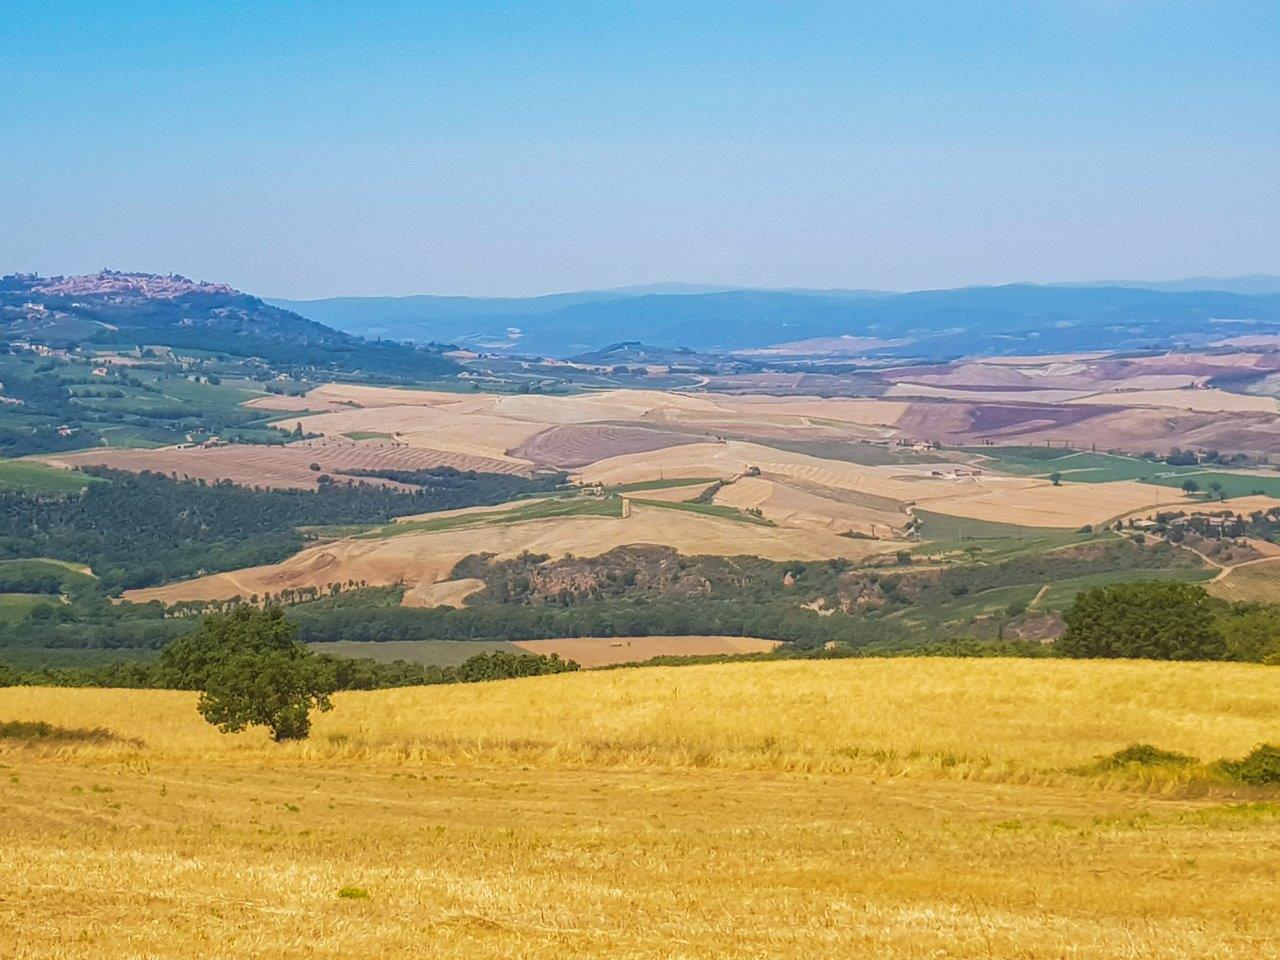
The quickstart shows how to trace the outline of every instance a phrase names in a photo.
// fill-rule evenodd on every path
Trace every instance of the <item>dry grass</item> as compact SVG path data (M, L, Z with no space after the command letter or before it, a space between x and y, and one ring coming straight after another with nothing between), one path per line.
M146 745L0 746L6 816L0 819L0 953L21 960L76 958L696 957L1251 958L1280 956L1275 851L1280 844L1280 809L1111 788L1061 772L1062 767L1140 740L1204 756L1235 755L1275 733L1280 696L1264 669L1245 666L904 660L753 664L575 674L482 685L342 695L307 745L278 746L257 733L223 738L194 715L192 695L150 691L0 689L0 717L75 726L91 720Z

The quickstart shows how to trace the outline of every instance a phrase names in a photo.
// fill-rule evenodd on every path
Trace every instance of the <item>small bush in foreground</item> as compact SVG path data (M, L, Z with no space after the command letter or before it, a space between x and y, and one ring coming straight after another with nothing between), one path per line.
M1280 783L1280 746L1263 743L1239 761L1219 761L1216 768L1226 776L1250 785L1270 785Z
M338 892L337 896L342 899L369 899L369 892L363 888L352 886L344 886Z
M30 743L81 742L106 742L118 739L114 733L102 728L65 728L41 721L0 721L0 740Z
M1114 753L1097 759L1091 769L1100 772L1134 766L1188 766L1198 762L1198 758L1177 752L1165 750L1149 744L1133 744Z

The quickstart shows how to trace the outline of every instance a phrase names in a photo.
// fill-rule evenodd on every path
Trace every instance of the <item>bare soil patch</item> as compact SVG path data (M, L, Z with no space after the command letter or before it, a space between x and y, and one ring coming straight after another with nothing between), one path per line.
M639 426L584 424L559 424L533 435L507 452L515 458L564 469L581 467L607 457L652 451L674 446L696 442L696 438L685 434Z

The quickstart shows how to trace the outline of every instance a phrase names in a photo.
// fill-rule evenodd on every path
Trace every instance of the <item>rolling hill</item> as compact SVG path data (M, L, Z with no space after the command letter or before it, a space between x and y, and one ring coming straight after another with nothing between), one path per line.
M156 345L257 357L275 365L312 367L348 372L360 371L401 376L428 376L451 372L454 366L434 348L367 339L331 328L223 284L195 282L183 277L104 271L96 275L65 277L10 275L0 279L0 332L8 342L25 341L60 348L82 345L105 348Z

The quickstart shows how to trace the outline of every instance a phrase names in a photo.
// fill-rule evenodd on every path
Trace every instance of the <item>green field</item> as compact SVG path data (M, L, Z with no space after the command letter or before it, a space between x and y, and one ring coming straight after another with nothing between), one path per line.
M40 647L16 647L0 650L0 663L18 670L67 669L93 669L119 663L148 662L155 659L157 654L155 650L132 648L113 648L109 649Z
M765 526L775 526L771 521L748 513L738 508L719 504L690 501L675 502L632 498L632 503L652 507L697 513L718 518Z
M621 484L606 487L606 491L611 494L623 494L698 485L714 483L719 478L675 478L673 479L659 479Z
M348 432L341 435L347 438L356 441L369 440L389 440L393 439L393 435L388 433L376 431L359 430ZM289 418L281 418L284 420Z
M1112 571L1092 575L1061 580L1052 584L1036 605L1037 609L1061 610L1069 606L1079 592L1096 587L1125 582L1155 580L1175 580L1201 582L1212 579L1217 573L1216 569L1162 568L1154 569L1141 568L1137 569Z
M380 539L412 533L429 532L507 524L529 521L579 516L594 516L620 518L622 501L615 497L584 497L572 499L552 498L523 503L511 509L497 512L473 512L438 518L383 525L356 535L356 539Z
M59 494L78 493L91 483L101 481L82 473L51 467L39 462L26 460L0 460L0 490L13 489L35 494Z
M159 379L154 385L160 388L162 397L203 408L216 407L228 408L236 407L247 401L264 395L263 391L238 386L227 380L215 385L175 377ZM240 381L247 386L249 381Z
M48 594L0 593L0 621L9 622L15 622L25 619L33 609L42 604L60 604L59 598Z
M885 620L898 622L936 637L969 633L983 635L982 620L987 619L987 632L993 633L996 623L1008 618L1010 605L1028 606L1037 611L1066 609L1080 591L1101 585L1142 580L1207 581L1217 573L1216 569L1186 566L1139 566L1058 578L1038 561L1041 555L1053 557L1053 547L1024 547L1021 562L1014 551L984 559L1007 560L1005 578L1022 582L1007 583L950 597L935 597L889 615ZM955 569L977 571L996 569L997 563L960 566ZM1029 569L1021 570L1024 562Z
M973 620L986 617L994 621L1005 616L1011 604L1028 604L1041 588L1042 584L1030 583L998 587L967 596L949 603L933 605L917 605L888 616L887 621L897 620L915 630L925 631L935 637L971 633L982 633L969 628Z
M116 448L155 448L168 445L173 442L174 438L154 439L147 434L155 434L155 428L150 428L129 424L112 425L105 424L97 427L99 433L109 446Z
M345 640L313 643L308 645L314 652L354 659L370 659L384 664L399 660L429 666L457 666L473 656L498 652L524 654L528 652L512 643L500 641L415 640L362 642Z
M95 581L96 577L81 565L51 558L35 558L31 559L18 559L0 560L0 576L17 576L25 574L34 574L51 575L60 577L64 586L71 584L82 584Z
M1037 528L957 517L916 509L915 514L921 521L919 534L924 543L914 549L920 553L931 553L950 550L968 550L981 553L985 557L997 557L1027 551L1044 550L1086 541L1100 535L1059 528Z
M1130 480L1179 489L1189 479L1195 481L1203 492L1208 492L1209 484L1216 482L1222 485L1222 494L1228 498L1259 494L1280 498L1280 477L1272 473L1241 473L1217 471L1200 466L1173 466L1136 457L1043 447L1009 447L1005 448L967 448L968 452L979 453L990 461L995 469L1014 475L1047 478L1058 472L1063 482L1101 483Z
M1197 471L1197 467L1180 467L1135 457L1111 454L1043 447L1011 447L1007 448L968 448L968 452L980 453L1002 472L1020 476L1047 477L1059 472L1064 482L1102 483L1124 480L1148 480L1160 482L1154 478L1166 477L1171 480L1185 473Z
M1180 488L1186 480L1192 480L1198 484L1201 492L1208 493L1210 484L1215 483L1221 484L1223 495L1229 498L1247 496L1257 494L1280 498L1280 476L1273 474L1248 474L1208 471L1198 468L1187 468L1185 472L1173 477L1159 477L1145 481L1163 486Z

